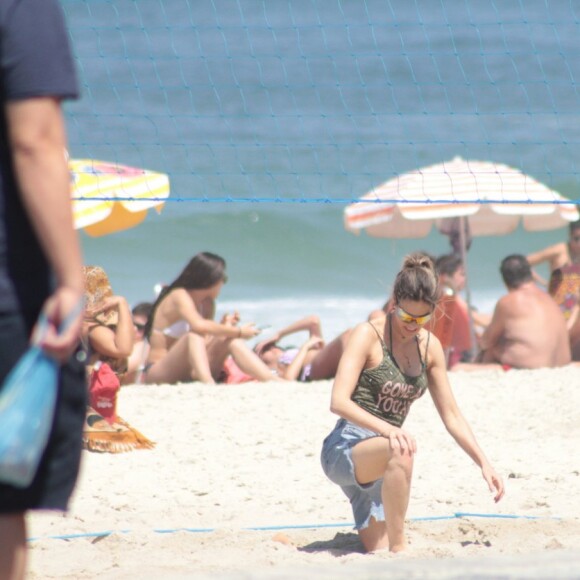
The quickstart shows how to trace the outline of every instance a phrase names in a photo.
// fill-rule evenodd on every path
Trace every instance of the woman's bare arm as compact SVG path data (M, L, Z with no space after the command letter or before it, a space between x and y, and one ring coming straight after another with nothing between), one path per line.
M502 479L494 470L479 445L469 425L458 406L450 386L446 369L444 353L439 342L434 340L431 344L429 350L429 367L428 372L430 393L436 408L447 430L459 445L482 470L482 475L490 490L495 492L494 501L499 501L503 496L505 491Z

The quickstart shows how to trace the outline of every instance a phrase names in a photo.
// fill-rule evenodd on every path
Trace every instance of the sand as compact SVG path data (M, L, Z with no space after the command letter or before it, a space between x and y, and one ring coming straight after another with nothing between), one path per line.
M339 488L325 478L319 463L320 444L337 419L328 410L331 382L239 385L210 387L196 383L173 386L132 386L121 389L118 411L123 418L157 443L155 448L114 455L84 452L81 476L68 514L36 513L29 515L30 579L217 578L496 578L580 578L580 367L551 370L455 373L449 374L456 398L487 455L506 481L508 493L496 506L476 466L446 432L428 394L415 404L405 426L419 441L407 526L410 548L405 554L380 553L365 555L353 530L351 508Z

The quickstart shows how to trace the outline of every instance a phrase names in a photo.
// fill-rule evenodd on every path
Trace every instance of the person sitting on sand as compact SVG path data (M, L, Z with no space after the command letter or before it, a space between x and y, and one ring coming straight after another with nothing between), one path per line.
M577 304L580 290L580 220L569 224L569 242L563 242L552 245L542 250L529 254L527 258L531 268L546 261L549 265L550 273L550 279L548 283L536 273L532 272L535 280L543 286L547 287L549 292L554 298L563 312L566 319L568 320Z
M397 553L406 547L404 525L409 499L414 455L417 449L415 438L402 427L412 403L428 389L445 426L459 445L479 466L496 502L504 496L504 484L485 456L457 405L449 384L444 353L439 340L423 327L433 314L439 295L437 279L432 261L424 255L412 254L406 258L394 284L392 308L383 318L365 322L355 327L341 359L332 390L330 410L341 417L323 443L321 454L322 467L328 478L339 486L350 500L357 530L366 552L387 548Z
M145 335L151 345L143 382L153 384L198 381L214 385L222 377L225 360L230 354L239 368L245 373L260 381L283 380L272 375L271 371L247 345L244 341L258 335L260 331L253 322L239 325L239 313L227 313L219 323L213 320L215 313L215 302L227 278L225 270L226 264L223 258L208 252L201 252L194 256L175 280L161 290L148 321Z
M135 305L131 310L134 330L134 345L131 353L128 358L127 371L122 378L122 384L141 384L142 374L148 357L149 349L149 344L145 336L145 329L154 304L147 302L142 302Z
M472 344L470 324L470 314L474 325L476 335L479 329L488 325L491 318L476 311L472 307L470 312L467 302L462 298L461 293L466 287L466 273L462 258L456 254L447 254L438 257L435 262L435 266L439 279L439 285L442 297L453 297L454 305L452 310L451 331L448 360L448 368L450 369L459 362L467 362L472 360L476 346Z
M560 268L574 264L580 264L580 220L569 223L569 238L568 242L561 242L550 246L541 250L528 255L527 259L531 267L546 262L549 264L550 274ZM547 286L546 281L534 273L534 278L544 286Z
M323 340L319 316L312 315L299 320L280 330L267 339L258 343L254 350L271 370L275 374L288 380L313 381L334 378L342 354L351 331L347 329L327 345ZM281 339L288 336L303 331L309 331L309 336L299 348L282 349L278 344Z
M107 362L120 377L127 369L127 362L133 348L133 341L134 333L132 315L126 299L122 296L114 295L106 272L99 266L90 265L83 268L85 283L85 313L81 333L82 340L88 352L87 368L89 375L96 361Z
M550 269L550 279L548 285L548 292L554 299L562 311L567 322L567 326L570 338L573 360L580 360L580 226L580 220L569 224L569 239L567 243L563 242L553 245L534 253L528 255L527 259L532 267L543 262L548 262ZM533 272L536 280L546 287L546 281Z
M508 293L497 301L491 321L480 339L481 357L479 363L461 363L455 366L453 370L470 370L479 369L484 365L507 369L514 368L519 369L552 368L566 365L571 362L571 355L568 334L564 317L554 300L537 286L534 281L530 265L524 255L515 254L507 257L501 262L500 271Z
M84 449L95 452L119 453L136 449L150 449L155 445L148 439L117 415L116 406L118 392L128 367L128 360L132 352L134 335L133 318L126 299L113 293L107 274L100 266L87 266L83 269L85 284L85 302L86 306L81 333L81 339L87 353L87 387L89 391L90 405L87 409L82 441Z

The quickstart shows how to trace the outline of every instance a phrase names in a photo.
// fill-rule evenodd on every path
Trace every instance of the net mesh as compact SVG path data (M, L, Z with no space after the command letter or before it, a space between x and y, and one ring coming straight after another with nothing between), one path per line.
M311 0L272 2L254 0L62 0L80 74L83 99L66 105L71 157L110 161L167 173L171 182L170 201L221 202L349 203L396 175L460 156L465 159L486 160L517 168L577 203L580 197L578 157L580 130L578 37L580 10L575 2L460 0L327 2Z

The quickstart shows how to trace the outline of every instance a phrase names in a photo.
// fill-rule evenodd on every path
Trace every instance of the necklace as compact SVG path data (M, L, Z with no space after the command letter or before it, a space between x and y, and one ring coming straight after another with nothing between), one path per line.
M389 313L385 322L384 337L386 343L386 325L388 319L389 327L389 342L388 342L390 354L391 357L396 366L403 372L408 375L412 369L413 363L411 357L409 353L410 343L405 345L404 342L406 341L401 341L403 345L408 347L400 352L401 356L405 364L401 367L395 356L394 351L394 346L392 338L392 330L391 313ZM415 341L419 341L418 340L417 336L414 336Z

